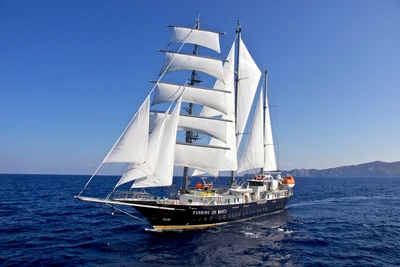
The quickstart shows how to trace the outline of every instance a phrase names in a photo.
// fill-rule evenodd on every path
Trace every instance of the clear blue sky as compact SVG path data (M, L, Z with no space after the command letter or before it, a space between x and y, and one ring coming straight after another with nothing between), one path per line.
M151 89L150 79L156 79L164 56L156 50L166 46L169 36L168 23L192 26L199 11L203 28L219 29L227 32L223 47L228 49L233 39L237 19L242 20L243 38L261 69L268 65L271 103L277 106L273 114L279 146L279 165L280 169L303 168L325 168L377 160L388 161L400 161L400 0L381 0L321 1L317 0L255 1L89 1L68 0L4 1L0 2L0 173L92 173L114 143Z

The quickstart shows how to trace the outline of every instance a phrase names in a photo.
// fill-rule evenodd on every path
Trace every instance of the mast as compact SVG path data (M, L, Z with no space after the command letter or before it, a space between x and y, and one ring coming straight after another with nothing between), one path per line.
M183 194L187 192L188 176L188 172L189 168L185 166L183 172L183 174L181 192ZM193 141L198 139L197 135L195 134L191 131L186 131L185 142L188 143L192 143ZM196 85L201 82L200 81L197 76L196 70L192 70L190 81L190 85L192 86ZM189 114L189 115L193 113L193 103L189 103L189 105L186 109L187 114ZM200 29L200 15L199 13L196 23L195 29ZM198 45L194 45L194 48L193 55L197 55L198 49Z
M264 95L263 102L263 135L264 159L266 156L265 145L266 141L265 128L265 120L267 105L266 101L267 97L267 90L268 76L268 72L266 69L264 72L264 80L263 97ZM261 174L265 173L264 172L264 168L261 168Z
M239 60L240 46L241 34L241 30L242 30L240 21L238 19L237 23L238 27L236 30L237 35L238 33L237 49L237 53L236 58L237 58L236 62L235 73L235 130L237 127L237 110L238 98L239 78ZM231 184L233 187L236 183L236 171L231 171ZM236 133L236 136L240 134L241 133Z

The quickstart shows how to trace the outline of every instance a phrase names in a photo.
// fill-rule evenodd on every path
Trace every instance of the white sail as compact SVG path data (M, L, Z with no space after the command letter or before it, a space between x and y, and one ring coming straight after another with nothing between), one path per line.
M185 27L173 26L173 30L170 41L170 44L175 43L189 43L203 46L211 49L219 53L220 53L219 37L219 33L208 31L196 29L186 28Z
M165 53L165 58L161 69L159 75L180 70L195 70L203 72L208 74L220 80L220 81L224 82L223 72L222 67L222 61L218 59L187 54L180 54L167 51L161 51Z
M150 100L150 96L148 96L136 114L118 140L110 151L106 157L103 162L124 162L128 163L137 162L139 163L144 161L146 156L147 147L148 141L148 133Z
M276 171L277 169L276 157L275 155L273 138L272 129L269 110L267 94L267 74L265 78L266 79L265 88L266 95L265 96L265 103L268 105L265 107L264 120L264 171Z
M136 181L132 186L132 188L136 188L149 187L149 183L152 186L169 186L172 184L173 176L174 159L176 135L179 117L180 110L182 99L182 94L178 100L176 105L171 115L167 121L165 127L162 139L162 143L159 151L158 158L155 170L155 175L149 176L145 179L141 179Z
M214 90L206 88L184 85L175 84L169 83L165 83L159 82L156 86L153 100L151 105L155 105L160 103L171 102L175 100L177 96L183 93L182 101L187 102L198 104L210 107L219 111L225 114L227 113L227 109L228 107L226 103L227 96L229 93L228 91Z
M238 172L241 172L258 168L262 168L264 165L264 150L262 145L264 140L263 135L263 95L261 89L258 100L258 101L254 115L251 129L239 164Z
M176 143L175 160L175 166L185 166L199 169L216 177L218 175L220 162L227 148L225 147L217 147L198 145L186 143Z
M222 141L222 142L226 142L227 132L227 124L233 122L221 119L210 118L192 115L180 115L179 120L178 126L178 130L187 130L202 133L216 138ZM160 112L150 111L150 121L149 132L152 132L153 130L165 116L164 112Z
M168 116L164 116L164 118L158 122L152 133L149 138L148 145L148 149L145 162L141 163L132 163L121 178L115 187L123 184L140 178L144 178L148 176L155 175L155 169L158 161L159 153L162 143L163 135L166 123L169 118ZM169 108L166 112L167 113L169 112Z
M222 116L222 119L229 120L233 122L226 125L226 146L230 149L225 151L225 153L220 163L219 170L222 171L236 171L238 167L237 158L236 142L235 127L235 113L234 86L234 72L235 50L235 42L233 42L229 53L227 59L227 61L224 65L224 75L226 83L224 84L217 80L214 86L215 89L220 89L222 88L232 93L226 95L226 102L227 114ZM220 115L222 114L214 109L206 107L204 107L200 113L201 116L206 116L208 117ZM210 146L224 146L225 144L219 140L212 138L209 143ZM206 173L197 169L193 172L192 176L201 175Z
M238 63L239 69L239 79L237 97L237 123L236 132L240 134L237 135L237 147L239 147L250 112L251 108L258 85L260 80L261 72L254 61L247 49L245 45L241 39L239 39L239 65Z

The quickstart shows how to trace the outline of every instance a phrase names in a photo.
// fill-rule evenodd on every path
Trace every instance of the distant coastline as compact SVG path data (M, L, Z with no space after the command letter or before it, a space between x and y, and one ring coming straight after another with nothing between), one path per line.
M282 171L285 175L290 173L292 175L296 177L353 177L376 176L380 177L387 176L400 176L400 161L394 162L389 162L376 161L355 165L351 165L332 168L317 170L319 169L295 169L288 171Z
M375 161L356 165L349 165L332 168L324 169L303 169L281 170L283 176L290 174L296 177L378 177L391 176L400 177L400 161L390 162ZM83 177L91 176L91 174L56 174L46 173L42 174L34 173L0 173L0 175L36 175L41 176L45 175L52 176L85 176ZM108 177L113 176L120 176L115 174L105 174L97 176L104 176ZM222 173L221 177L230 177L230 173ZM182 175L173 175L179 177Z

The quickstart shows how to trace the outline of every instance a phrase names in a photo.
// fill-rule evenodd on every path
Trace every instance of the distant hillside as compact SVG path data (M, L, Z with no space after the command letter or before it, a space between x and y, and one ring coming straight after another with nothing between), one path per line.
M301 177L311 176L322 177L339 177L343 176L347 177L360 176L400 176L400 161L396 162L386 163L388 162L374 161L376 162L362 163L364 164L345 166L339 167L319 170L315 169L294 169L290 171L284 171L284 173L289 173L294 176Z

